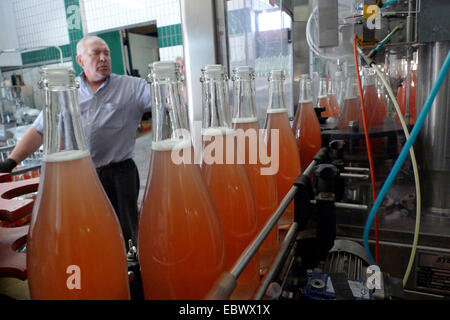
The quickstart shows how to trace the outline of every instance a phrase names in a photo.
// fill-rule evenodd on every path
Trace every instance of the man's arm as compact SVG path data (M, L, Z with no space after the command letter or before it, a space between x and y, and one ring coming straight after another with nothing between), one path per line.
M0 164L0 172L11 172L14 167L19 163L35 152L43 143L43 138L42 134L32 127L27 130L23 136L18 142L6 161ZM10 161L13 160L14 162Z

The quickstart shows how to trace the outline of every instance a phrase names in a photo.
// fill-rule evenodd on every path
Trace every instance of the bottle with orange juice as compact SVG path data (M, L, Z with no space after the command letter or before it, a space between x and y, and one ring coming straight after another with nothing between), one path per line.
M369 67L364 67L363 72L363 89L364 101L366 113L366 118L368 127L370 128L382 125L385 117L387 113L384 103L380 101L378 93L376 86L376 76L373 70Z
M337 126L340 130L347 130L349 127L349 121L358 122L359 128L363 129L363 124L361 108L361 102L356 73L349 68L345 86L344 102L339 114Z
M278 203L280 203L293 185L294 182L301 173L302 168L299 153L294 135L290 126L289 119L286 107L284 93L284 84L285 76L283 70L271 70L269 77L269 101L264 128L266 129L266 141L268 148L268 152L273 158L272 151L273 144L276 144L278 152L279 166L276 176L278 196ZM286 209L279 221L279 227L285 229L289 227L293 222L294 218L294 204L293 200ZM271 130L278 130L278 141L272 141L272 137Z
M307 74L300 75L300 89L298 105L292 128L296 141L300 156L302 168L307 168L322 145L320 125L312 103L311 82Z
M254 199L251 184L244 165L235 161L236 150L235 139L235 131L232 127L228 98L228 79L222 65L207 65L202 71L201 81L202 85L203 122L202 129L203 148L202 153L202 173L217 209L223 229L226 256L225 269L230 272L241 255L256 237L258 230L258 225ZM231 295L231 299L250 299L259 285L259 256L258 252L246 267L238 279L236 288Z
M152 93L152 109L153 133L151 163L139 221L138 248L143 287L145 299L162 300L180 300L203 299L225 269L225 254L223 232L217 211L207 187L202 178L200 167L194 163L193 150L185 108L178 64L171 62L154 62L151 68L149 81Z
M265 149L263 155L267 154L267 147L259 133L260 128L256 114L256 110L254 98L254 72L252 68L245 66L235 68L232 75L233 85L233 108L232 119L233 127L236 131L237 141L242 142L237 144L238 153L244 155L244 163L252 188L255 201L258 224L258 232L260 232L267 222L269 218L273 215L278 206L276 180L274 175L263 174L262 169L264 165L260 155L260 147ZM276 225L260 247L260 265L261 271L266 271L278 250L278 228Z
M325 78L320 78L319 85L319 91L317 103L317 107L320 107L326 109L320 114L324 117L335 117L339 114L333 105L333 109L330 102L330 98L328 95L327 83L327 79Z
M39 84L44 96L44 152L42 162L42 173L36 202L33 210L27 242L27 267L30 295L32 299L57 300L105 300L130 299L128 273L125 244L119 223L113 208L104 191L94 168L81 126L75 77L75 72L71 69L59 67L43 67L41 71L41 80Z

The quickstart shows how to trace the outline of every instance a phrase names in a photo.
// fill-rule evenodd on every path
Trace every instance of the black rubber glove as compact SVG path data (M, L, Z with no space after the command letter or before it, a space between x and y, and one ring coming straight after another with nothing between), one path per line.
M10 173L17 165L16 161L12 159L8 158L3 162L0 162L0 173Z

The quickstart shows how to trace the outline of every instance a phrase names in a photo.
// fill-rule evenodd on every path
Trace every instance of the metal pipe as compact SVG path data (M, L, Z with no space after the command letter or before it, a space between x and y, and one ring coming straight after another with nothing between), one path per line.
M209 299L226 299L232 292L236 284L238 278L259 248L276 224L293 199L298 189L298 186L293 185L281 202L274 214L270 218L256 238L247 249L243 252L234 266L230 273L224 273L211 293L207 295ZM308 167L304 172L304 174L309 174L314 166L316 162L312 161ZM287 234L283 243L287 240L293 226L297 227L297 223L294 223Z
M346 173L340 173L340 177L345 178L351 178L365 180L369 178L369 175L360 174Z
M291 226L282 243L281 248L266 276L262 284L258 290L254 297L255 300L260 300L264 295L267 289L278 269L280 264L284 259L285 255L289 248L291 243L295 240L297 232L298 227L298 223L294 222Z
M355 171L366 172L370 172L370 169L368 168L352 167L344 167L344 170L349 171Z
M231 271L231 274L237 278L238 278L247 265L277 222L294 197L297 191L297 186L293 186L286 195L281 202L279 206L275 212L266 224L262 230L256 238L252 243L244 252L240 257L235 265Z
M366 205L354 204L350 203L336 202L334 204L336 208L348 209L357 210L361 210L363 211L368 209L368 206ZM311 200L310 202L311 204L315 204L318 202L315 200Z
M304 171L302 174L308 176L309 176L309 175L316 164L318 162L316 161L314 159Z

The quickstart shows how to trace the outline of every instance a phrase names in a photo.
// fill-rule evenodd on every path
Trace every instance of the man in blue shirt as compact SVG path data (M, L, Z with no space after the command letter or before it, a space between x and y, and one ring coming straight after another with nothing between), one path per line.
M132 158L136 137L136 132L143 114L151 110L150 88L145 80L134 77L111 74L111 61L109 47L103 39L93 36L89 36L82 39L77 45L77 63L83 68L83 72L78 79L80 86L78 92L81 120L90 153L99 178L117 214L127 246L130 238L136 245L137 239L138 210L137 203L140 183L137 168ZM17 144L6 161L0 164L0 172L10 172L15 166L37 150L43 144L43 117L42 112Z

